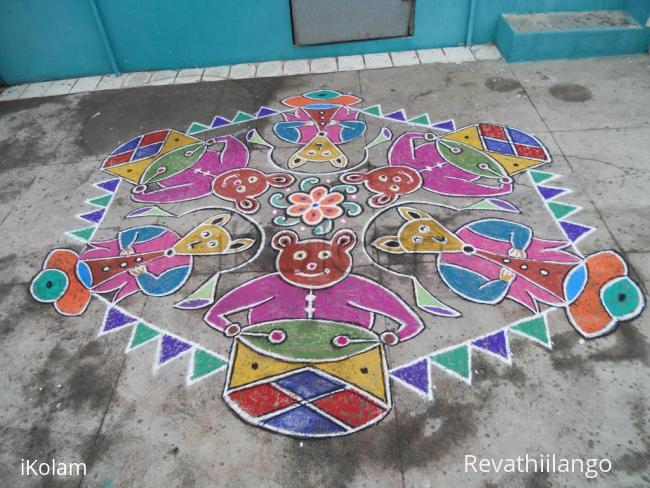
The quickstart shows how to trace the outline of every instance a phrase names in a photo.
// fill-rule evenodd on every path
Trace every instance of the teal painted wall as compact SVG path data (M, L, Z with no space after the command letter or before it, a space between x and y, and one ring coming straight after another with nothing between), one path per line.
M12 83L108 73L112 70L91 12L89 3L85 0L2 0L0 11L0 77L7 83Z
M355 42L303 47L293 46L289 0L96 0L119 71L124 72L146 70L175 69L278 59L292 59L453 46L465 43L470 0L416 0L414 36L406 38ZM89 0L3 0L0 12L0 78L10 84L108 73L112 71L109 57L92 14ZM498 18L501 13L511 13L599 9L628 9L639 20L647 18L650 11L650 0L476 0L476 15L473 32L473 43L482 43L494 40Z

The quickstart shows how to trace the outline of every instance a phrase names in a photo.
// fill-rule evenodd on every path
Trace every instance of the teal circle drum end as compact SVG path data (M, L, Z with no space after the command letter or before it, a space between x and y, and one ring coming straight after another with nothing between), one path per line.
M32 295L37 301L45 303L50 303L54 302L63 296L68 289L69 281L67 276L63 271L56 269L47 269L42 271L35 277L30 286L30 290Z
M644 302L643 294L637 284L628 277L622 277L612 281L604 286L601 291L601 298L604 306L610 315L619 320L628 320L637 316L643 308Z

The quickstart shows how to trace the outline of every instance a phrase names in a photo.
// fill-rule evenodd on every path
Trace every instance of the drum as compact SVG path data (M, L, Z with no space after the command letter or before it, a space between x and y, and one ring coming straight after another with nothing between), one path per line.
M301 319L269 322L246 327L234 340L224 394L225 401L244 420L256 426L286 435L305 438L347 435L378 422L391 410L391 402L386 361L382 344L375 332L350 324L320 320Z

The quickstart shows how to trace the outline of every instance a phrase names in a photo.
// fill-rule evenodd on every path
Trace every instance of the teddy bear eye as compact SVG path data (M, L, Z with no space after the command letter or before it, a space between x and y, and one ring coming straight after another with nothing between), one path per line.
M242 185L238 187L237 187L236 191L239 193L244 193L246 191L246 187Z
M422 237L418 236L414 236L412 239L412 241L416 244L420 244L422 241Z
M216 240L212 240L214 241L210 241L207 243L208 247L216 247L218 245L218 241Z
M331 255L331 252L326 250L324 250L319 252L318 257L322 260L328 259Z
M397 185L391 185L390 188L391 191L397 191L399 190L399 186Z
M325 156L329 156L331 155L331 151L327 150L325 151L323 151L323 155Z
M210 231L205 231L201 233L201 237L206 238L211 236L212 235Z
M429 226L423 225L419 227L419 232L422 233L428 233L430 230Z
M307 254L305 251L297 251L293 254L293 258L296 260L303 260L306 258Z
M388 181L388 177L385 175L381 175L377 178L381 181L384 182Z
M248 178L248 182L251 183L255 183L259 180L258 179L256 176L252 176Z

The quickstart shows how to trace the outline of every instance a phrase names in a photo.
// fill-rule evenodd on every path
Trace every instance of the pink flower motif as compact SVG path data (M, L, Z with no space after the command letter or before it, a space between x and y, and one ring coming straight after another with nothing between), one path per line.
M295 217L301 217L306 224L312 226L318 225L324 219L335 219L343 214L343 209L338 205L344 201L344 195L338 192L330 192L325 186L319 186L312 189L309 194L300 192L293 193L287 199L293 204L287 208L287 215Z

